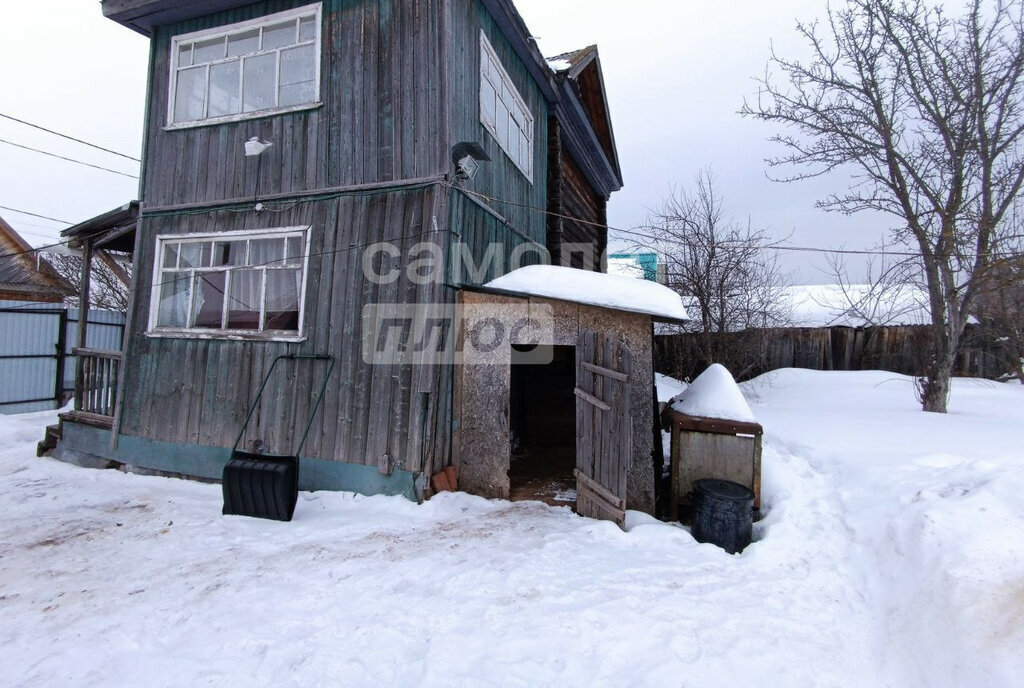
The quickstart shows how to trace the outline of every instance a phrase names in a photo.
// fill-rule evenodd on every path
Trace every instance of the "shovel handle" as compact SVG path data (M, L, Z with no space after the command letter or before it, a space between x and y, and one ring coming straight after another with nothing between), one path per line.
M307 438L317 411L323 398L329 380L335 364L334 356L327 355L310 355L289 354L276 357L263 380L261 386L232 448L232 455L238 448L247 427L257 407L271 376L279 361L283 360L308 360L313 361L324 360L330 362L319 396L311 412L308 424L296 453L298 457Z

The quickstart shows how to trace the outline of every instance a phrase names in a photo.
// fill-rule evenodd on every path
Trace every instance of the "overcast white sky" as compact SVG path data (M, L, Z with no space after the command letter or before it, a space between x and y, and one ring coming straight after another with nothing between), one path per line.
M626 187L612 198L609 225L626 228L641 224L673 186L686 186L705 165L713 167L732 213L798 245L859 248L875 245L883 228L877 218L824 214L814 209L814 201L847 184L842 176L797 184L769 182L763 159L774 151L766 139L774 132L766 125L735 115L744 98L757 92L753 77L763 72L771 42L784 54L798 54L802 49L793 31L796 20L822 16L825 0L734 0L726 3L683 0L515 0L544 53L550 55L595 43L599 45ZM147 62L147 40L103 18L98 0L52 0L34 3L4 3L0 12L0 111L137 157L140 151ZM136 197L136 181L0 144L0 205L78 223ZM0 138L135 174L132 163L0 118ZM0 214L36 246L53 241L62 225L0 209ZM797 283L829 282L824 259L801 254L782 254Z

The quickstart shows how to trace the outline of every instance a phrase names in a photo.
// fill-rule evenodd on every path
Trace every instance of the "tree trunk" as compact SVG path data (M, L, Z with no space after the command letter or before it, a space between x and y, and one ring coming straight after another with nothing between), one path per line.
M924 375L919 382L920 401L924 412L946 413L951 387L951 379L961 334L956 326L935 327L932 356Z

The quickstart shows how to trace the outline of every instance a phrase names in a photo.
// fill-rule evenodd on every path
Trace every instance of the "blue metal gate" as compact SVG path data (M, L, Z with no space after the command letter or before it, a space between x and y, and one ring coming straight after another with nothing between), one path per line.
M8 414L47 410L62 407L74 392L75 357L71 354L77 335L80 309L63 307L59 304L43 304L0 301L0 413ZM119 312L90 309L88 313L87 347L120 352L124 331L125 315Z

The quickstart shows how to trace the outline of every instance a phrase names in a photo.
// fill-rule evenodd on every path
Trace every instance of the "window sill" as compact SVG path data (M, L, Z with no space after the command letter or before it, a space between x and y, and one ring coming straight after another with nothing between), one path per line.
M269 331L260 333L256 332L226 330L222 331L202 330L151 330L144 333L147 338L165 339L219 340L261 342L298 343L305 342L307 337L297 334L288 334Z
M317 102L270 110L266 110L214 118L196 121L168 124L163 127L163 131L171 131L204 127L271 117L322 108L323 102Z

